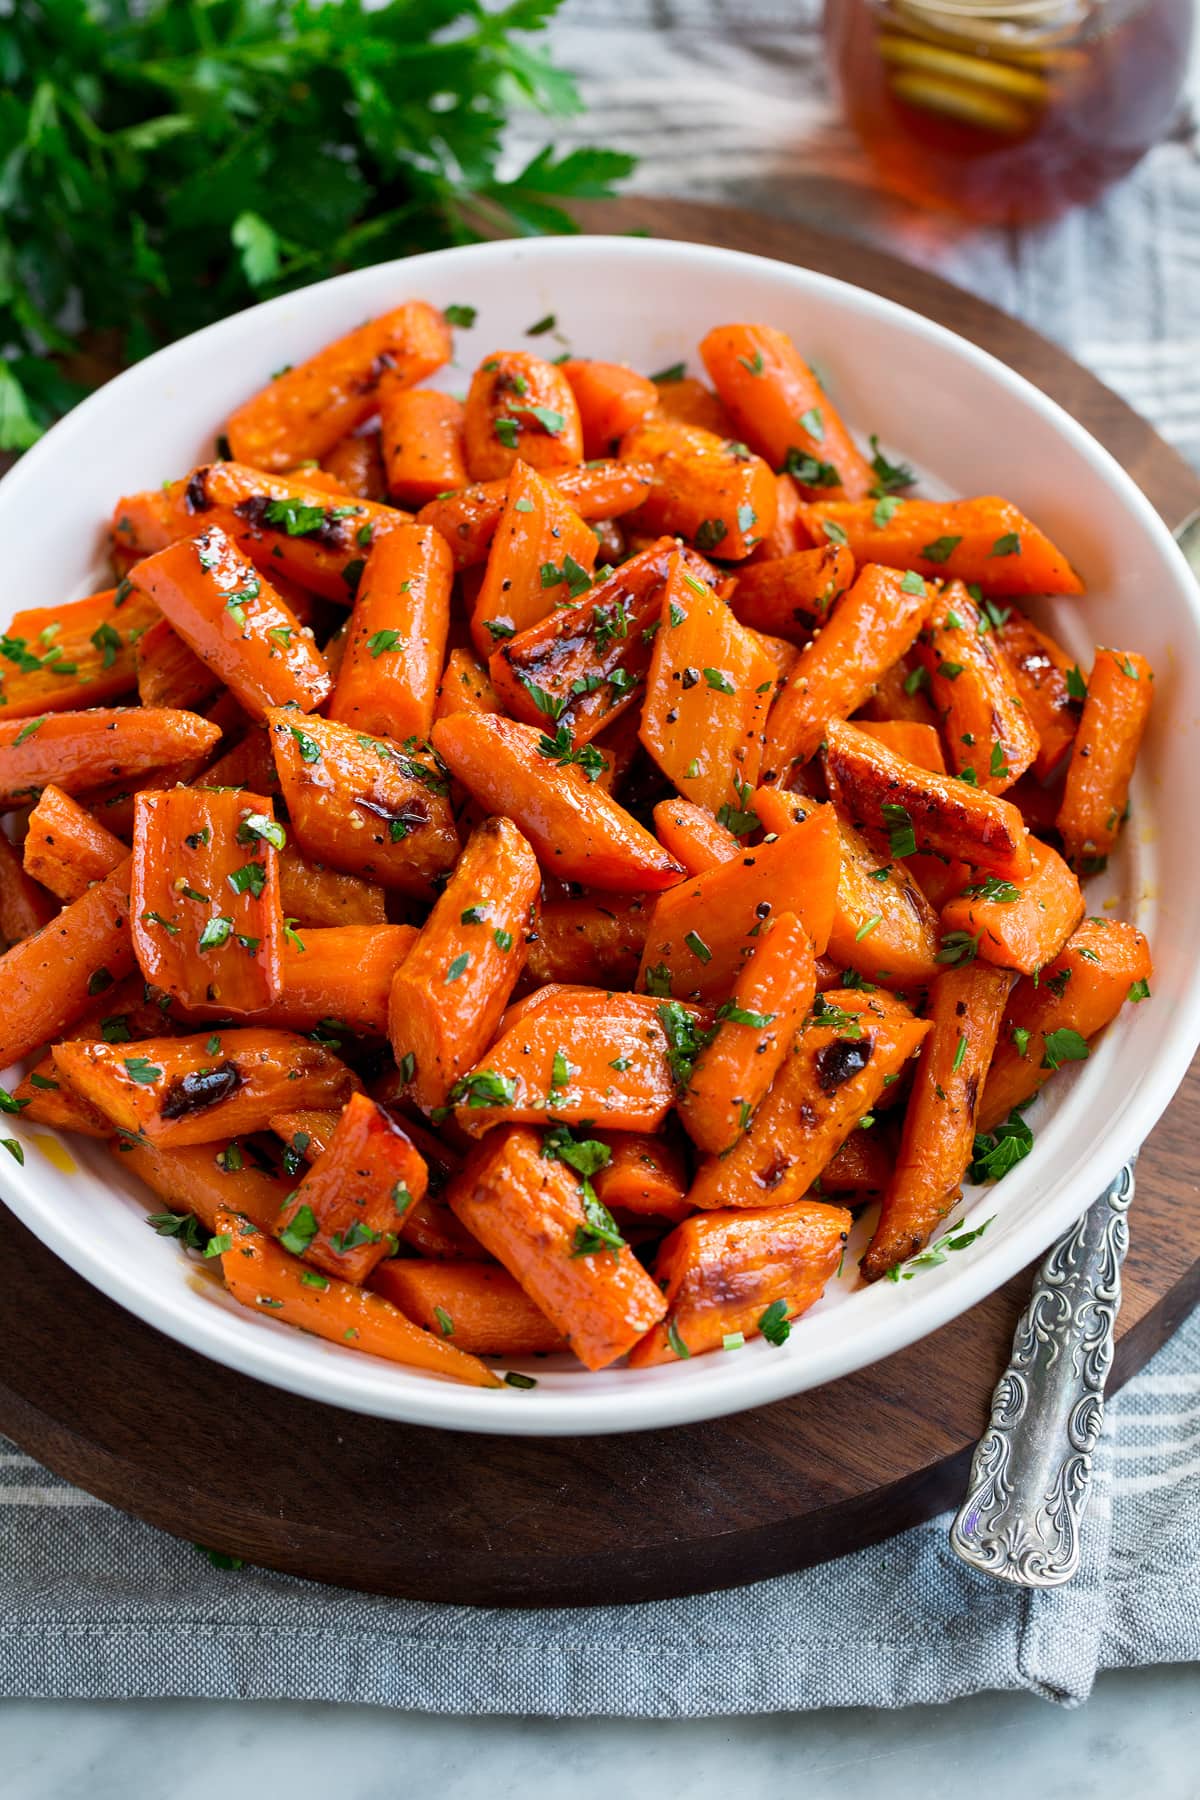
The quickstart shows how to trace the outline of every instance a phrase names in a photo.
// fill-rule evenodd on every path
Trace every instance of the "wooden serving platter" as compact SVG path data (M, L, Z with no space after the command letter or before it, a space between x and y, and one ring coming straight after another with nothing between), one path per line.
M457 1603L551 1605L636 1601L758 1580L877 1542L956 1500L1030 1283L1024 1274L931 1337L864 1372L769 1408L683 1429L607 1438L516 1440L440 1432L362 1418L287 1395L202 1359L127 1314L82 1282L0 1207L0 1261L21 1273L0 1313L0 1430L52 1469L107 1501L171 1532L279 1570L381 1593ZM1200 480L1139 416L1058 348L974 297L880 252L791 223L713 206L633 199L579 209L586 228L716 243L814 267L892 298L969 337L1027 375L1108 445L1172 527L1200 503ZM1193 1148L1200 1139L1200 1060L1140 1158L1113 1383L1134 1374L1200 1300L1200 1191Z

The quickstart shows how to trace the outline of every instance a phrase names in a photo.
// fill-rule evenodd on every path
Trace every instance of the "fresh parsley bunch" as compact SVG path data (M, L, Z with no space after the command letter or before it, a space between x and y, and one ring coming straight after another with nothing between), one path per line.
M632 167L631 158L603 149L542 150L510 181L496 175L507 111L520 105L563 116L581 109L574 82L524 37L544 29L562 0L518 0L489 11L477 0L394 0L369 12L360 0L20 0L0 17L0 449L24 449L87 389L103 366L129 360L252 301L348 268L494 234L571 231L563 201L604 196Z

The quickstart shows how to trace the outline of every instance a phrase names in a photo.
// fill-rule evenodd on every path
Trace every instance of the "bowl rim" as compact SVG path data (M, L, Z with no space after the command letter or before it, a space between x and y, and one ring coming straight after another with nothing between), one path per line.
M77 1238L39 1196L31 1170L0 1167L0 1198L70 1267L137 1317L211 1359L308 1399L416 1425L514 1436L595 1435L684 1425L776 1402L861 1369L925 1337L1002 1285L1072 1224L1137 1150L1169 1104L1200 1041L1200 959L1166 1013L1157 1055L1084 1159L1055 1179L1043 1202L1003 1236L982 1238L939 1280L904 1290L904 1306L871 1309L871 1289L856 1297L855 1329L822 1353L820 1381L809 1380L801 1357L704 1358L685 1381L645 1381L641 1371L591 1395L545 1389L500 1405L493 1391L470 1388L330 1345L330 1355L299 1362L289 1327L215 1306L189 1306L176 1286L152 1287L126 1270L116 1256ZM24 489L50 460L64 457L96 413L194 358L198 349L278 326L294 331L312 296L373 287L391 275L401 291L418 291L425 271L453 263L474 277L525 260L621 263L769 273L792 287L797 296L834 294L840 305L883 328L922 336L1006 389L1076 452L1102 482L1119 491L1157 552L1175 571L1182 604L1200 635L1200 589L1169 531L1146 497L1103 445L1033 383L969 340L899 303L822 272L741 251L677 240L585 235L565 238L507 239L420 254L352 271L246 308L180 339L118 375L55 425L0 482L0 517L19 506Z

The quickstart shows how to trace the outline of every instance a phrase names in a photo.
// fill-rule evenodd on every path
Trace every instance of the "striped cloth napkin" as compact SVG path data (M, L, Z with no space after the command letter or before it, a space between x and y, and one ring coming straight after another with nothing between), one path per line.
M985 1689L1022 1687L1068 1705L1082 1701L1099 1669L1200 1657L1200 1316L1115 1401L1097 1456L1082 1568L1069 1588L1046 1594L1016 1593L968 1572L947 1547L948 1515L838 1563L727 1593L625 1608L515 1613L402 1602L338 1591L260 1570L219 1571L198 1552L71 1489L0 1439L0 1697L250 1697L359 1701L440 1712L673 1717L938 1701ZM559 54L579 73L590 111L558 132L560 141L617 143L640 155L639 187L760 207L881 243L969 287L1068 345L1200 467L1200 170L1192 109L1127 182L1092 209L1039 232L968 231L881 197L828 95L813 0L571 0L556 28ZM513 143L513 160L542 140L534 128Z

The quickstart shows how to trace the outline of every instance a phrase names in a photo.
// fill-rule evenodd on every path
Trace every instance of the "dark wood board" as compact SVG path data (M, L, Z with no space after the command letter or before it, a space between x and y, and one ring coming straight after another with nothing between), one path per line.
M641 1600L732 1585L795 1569L886 1538L956 1500L1029 1284L1026 1273L930 1338L868 1370L771 1408L671 1431L593 1439L515 1440L437 1432L362 1418L292 1397L205 1361L126 1314L72 1273L0 1207L0 1258L23 1273L18 1298L0 1311L0 1431L65 1477L154 1525L269 1567L377 1592L458 1603L552 1605ZM718 207L636 199L580 210L587 227L718 243L818 268L922 311L1004 358L1056 398L1116 454L1172 526L1200 503L1200 481L1140 417L1055 346L971 296L880 252L782 221ZM1134 1374L1200 1300L1200 1192L1193 1147L1200 1139L1200 1061L1141 1155L1113 1383Z

